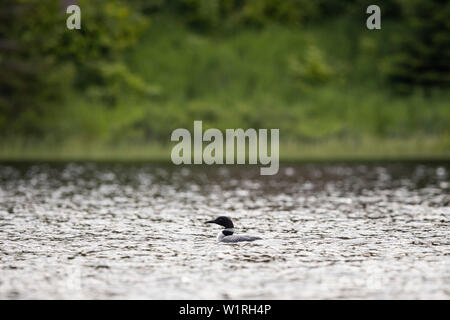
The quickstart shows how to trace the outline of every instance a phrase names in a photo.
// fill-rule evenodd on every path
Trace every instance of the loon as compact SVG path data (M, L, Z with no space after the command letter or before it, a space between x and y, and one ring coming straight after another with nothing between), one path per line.
M217 242L232 243L247 241L251 241L260 240L263 238L245 235L233 235L234 231L234 226L232 220L228 217L224 216L220 216L214 220L208 221L204 223L214 223L222 226L226 229L223 229L219 234L217 239L219 241Z

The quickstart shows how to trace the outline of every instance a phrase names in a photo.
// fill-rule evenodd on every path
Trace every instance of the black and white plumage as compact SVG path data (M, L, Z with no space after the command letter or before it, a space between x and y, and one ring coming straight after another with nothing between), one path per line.
M251 241L260 240L263 238L253 236L245 235L234 235L234 226L232 220L228 217L224 216L220 216L214 220L208 221L205 223L214 223L222 226L225 228L219 234L217 238L219 242L229 243L233 243L247 241Z

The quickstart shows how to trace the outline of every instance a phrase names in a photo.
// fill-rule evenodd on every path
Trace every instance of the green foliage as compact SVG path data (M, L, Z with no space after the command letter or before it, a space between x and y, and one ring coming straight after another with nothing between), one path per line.
M143 112L142 118L135 124L130 123L130 128L139 131L144 139L166 142L173 129L181 127L191 128L194 120L203 120L206 127L227 128L280 128L284 139L292 139L298 141L321 141L335 137L346 138L367 135L373 137L407 137L412 134L439 135L445 133L450 120L445 103L449 96L445 91L427 99L419 93L406 97L391 94L388 86L378 82L382 79L379 69L384 43L384 37L365 34L355 43L356 53L348 49L354 40L347 37L342 33L350 27L339 21L300 33L288 27L273 26L262 29L248 29L237 34L218 37L200 34L164 19L155 19L153 25L148 29L141 45L130 57L132 68L161 88L158 98L142 104ZM343 36L330 38L329 33L330 28Z
M117 57L121 51L134 45L147 24L145 19L139 12L134 10L123 1L118 0L106 1L98 1L80 0L78 3L81 9L82 15L82 28L78 31L70 31L64 28L65 24L55 26L58 30L60 34L60 38L51 51L63 59L68 59L80 65L84 65L93 59L100 60L110 60ZM62 18L66 18L65 14Z
M392 81L403 91L408 91L417 86L428 88L433 87L441 87L446 88L450 87L450 2L438 0L430 0L426 1L416 0L407 1L399 0L404 12L404 32L397 38L398 48L391 57L387 58L385 64L386 72Z
M189 25L196 28L196 30L208 31L213 30L219 27L223 29L225 27L234 29L245 26L255 26L262 27L268 24L277 23L294 26L299 26L306 21L309 21L316 18L319 13L317 1L299 0L194 0L181 0L175 2L175 6L166 5L172 13L180 16ZM172 2L167 1L168 4Z
M242 17L245 22L258 25L264 25L272 22L276 22L291 25L302 25L305 21L309 21L316 18L318 15L318 11L317 2L305 0L266 0L258 1L252 0L254 1L246 1L242 10Z
M40 54L44 52L51 50L55 42L54 37L46 36L46 31L58 23L58 19L50 13L58 10L57 2L51 1L46 4L37 1L32 5L31 1L22 0L18 1L5 0L0 5L2 24L0 24L0 39L3 47L0 53L0 112L1 116L0 125L0 131L4 132L6 127L10 127L15 131L22 132L35 133L37 128L34 119L38 119L39 115L45 111L45 106L33 102L54 99L58 92L64 91L70 84L70 79L74 72L72 68L66 66L56 69L57 62L55 57ZM17 120L22 115L31 121L26 125Z
M42 134L47 128L43 126L40 118L52 112L55 105L60 104L73 88L85 89L94 84L100 84L110 99L119 94L128 86L138 92L148 91L142 81L129 73L124 65L113 62L119 59L122 51L134 44L145 26L145 19L126 5L126 2L117 0L104 2L82 0L78 2L82 10L82 30L67 30L65 8L60 7L60 2L53 0L21 0L17 1L5 0L0 5L0 11L5 19L0 28L0 41L6 45L6 49L0 52L0 119L0 134L5 135L13 135L19 133L30 135ZM111 75L120 71L122 76L126 75L122 81L123 86L118 86L117 78Z
M0 133L2 140L12 141L31 139L52 146L62 145L89 146L142 145L148 143L168 143L171 131L178 127L192 128L193 120L203 120L204 128L281 128L281 140L312 144L339 140L363 143L372 139L409 139L413 136L435 137L442 149L448 147L450 122L448 79L449 4L433 0L385 1L380 4L382 11L382 31L370 31L365 28L366 10L371 0L317 0L110 0L106 1L78 0L82 13L82 30L67 30L65 11L57 0L3 0L0 5L1 23L0 28ZM386 81L386 73L394 84L406 84L419 88L406 95L398 95L390 90L391 84ZM420 87L442 86L442 89L422 94Z
M289 70L292 76L299 80L299 86L304 88L307 85L318 85L326 83L332 76L333 72L329 65L325 61L322 53L318 47L314 46L308 46L300 59L295 56L290 57L288 61L289 65Z

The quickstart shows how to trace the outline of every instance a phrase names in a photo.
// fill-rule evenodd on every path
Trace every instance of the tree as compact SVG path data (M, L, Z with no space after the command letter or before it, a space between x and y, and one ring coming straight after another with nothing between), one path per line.
M387 72L391 80L404 90L408 90L414 87L423 87L427 89L434 87L450 87L450 2L443 0L400 0L404 14L405 32L399 41L398 50L388 60L387 66L388 66Z

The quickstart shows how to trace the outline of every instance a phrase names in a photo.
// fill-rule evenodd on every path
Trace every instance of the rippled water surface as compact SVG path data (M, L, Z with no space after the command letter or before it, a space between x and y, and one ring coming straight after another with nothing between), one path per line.
M0 164L0 299L104 298L197 299L243 299L404 298L450 298L450 167L449 163L367 164L307 164L292 166L282 166L278 175L261 178L258 167L175 167L140 164L119 164L69 163L65 164ZM220 226L203 223L219 215L228 215L233 219L237 232L263 236L264 240L251 243L231 244L215 243Z

